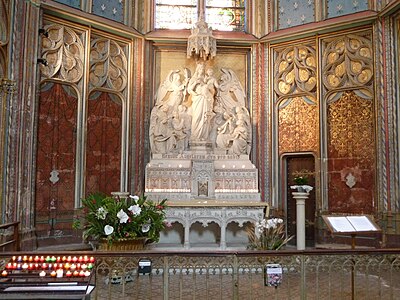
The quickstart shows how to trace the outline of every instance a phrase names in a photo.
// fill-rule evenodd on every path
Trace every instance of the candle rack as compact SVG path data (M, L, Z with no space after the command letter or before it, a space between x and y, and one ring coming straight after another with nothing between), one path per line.
M95 273L95 258L90 256L32 256L22 255L11 257L0 272L0 298L5 297L8 299L36 298L53 299L88 299L95 286L92 282L92 274Z

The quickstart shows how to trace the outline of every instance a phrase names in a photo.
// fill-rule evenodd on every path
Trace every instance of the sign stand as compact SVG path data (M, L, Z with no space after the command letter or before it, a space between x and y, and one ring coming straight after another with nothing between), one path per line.
M381 230L378 225L374 222L370 216L366 215L326 215L322 216L324 221L332 234L351 234L351 249L354 250L356 246L356 238L357 234L362 233L370 233L382 231ZM355 298L355 291L354 286L355 278L354 261L351 270L351 280L352 300L356 299Z

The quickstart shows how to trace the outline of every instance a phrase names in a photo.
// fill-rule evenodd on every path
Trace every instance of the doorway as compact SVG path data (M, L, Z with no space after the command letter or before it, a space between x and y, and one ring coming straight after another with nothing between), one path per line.
M286 205L287 227L287 232L288 236L296 236L296 200L293 198L290 186L295 185L294 178L295 175L299 175L307 178L307 185L313 186L313 190L309 193L309 197L306 201L305 206L306 232L305 234L307 247L315 247L315 218L316 213L315 188L315 157L311 154L297 154L295 155L289 155L284 157L285 169L285 177ZM293 238L289 243L296 246L296 238Z

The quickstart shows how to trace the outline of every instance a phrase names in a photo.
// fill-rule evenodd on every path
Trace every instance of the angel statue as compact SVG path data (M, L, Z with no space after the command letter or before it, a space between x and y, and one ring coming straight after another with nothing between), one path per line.
M155 105L158 106L163 104L167 104L171 109L171 111L176 111L178 106L182 103L184 98L186 94L186 87L189 79L188 76L188 71L189 70L185 69L185 81L181 82L180 70L171 70L162 84L161 83L156 94Z
M222 74L220 78L218 90L216 98L217 104L227 111L231 112L234 107L245 107L245 101L246 95L244 90L238 78L232 69L221 68Z

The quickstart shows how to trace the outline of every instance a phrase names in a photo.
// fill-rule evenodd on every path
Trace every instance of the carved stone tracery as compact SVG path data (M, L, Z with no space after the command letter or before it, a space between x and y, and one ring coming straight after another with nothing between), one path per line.
M45 29L48 33L48 37L42 35L42 46L41 57L46 60L47 65L40 64L41 71L41 75L46 78L57 78L68 82L77 83L82 78L83 74L84 48L84 39L82 33L74 30L66 26L58 24L45 25Z
M95 38L91 41L90 64L89 85L90 89L99 88L106 88L112 90L112 91L123 92L127 86L128 70L128 62L125 51L126 51L126 45L121 45L112 40L104 38Z

